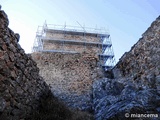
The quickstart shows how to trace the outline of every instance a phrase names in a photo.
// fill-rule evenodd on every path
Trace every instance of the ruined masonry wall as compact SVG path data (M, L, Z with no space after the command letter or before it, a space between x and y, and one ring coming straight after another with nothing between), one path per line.
M98 58L95 56L91 54L84 53L80 54L76 54L52 53L32 53L33 60L34 59L37 63L37 64L40 69L40 73L42 77L44 77L45 81L51 86L53 94L63 101L69 106L74 108L78 108L82 110L87 110L91 109L92 105L92 82L96 80L103 77L102 69L98 67Z
M131 48L131 50L123 55L120 60L112 70L113 71L107 71L108 77L113 78L111 79L107 78L94 82L93 87L93 95L95 119L100 120L104 119L107 120L111 120L109 119L116 120L120 119L122 120L126 120L125 113L131 114L136 113L140 114L141 113L154 114L158 117L153 118L158 120L160 117L160 17L158 17L151 25L148 29L142 36L138 42ZM132 118L128 116L128 119L132 119Z
M73 36L71 32L71 34L60 33L52 32L46 32L46 38L53 38L58 39L62 40L60 39L73 40L81 41L92 42L100 42L100 37L97 37L95 34L94 36L91 34L85 34L84 36L82 35L77 35L73 34Z
M55 43L51 41L46 41L45 40L43 49L46 50L59 50L70 51L74 51L80 53L84 52L85 51L89 53L91 53L98 54L99 52L99 54L102 53L102 49L100 47L96 46L92 46L86 45L87 46L83 45L79 45L69 44L64 44L64 45L61 43Z
M93 52L95 54L100 53L98 54L102 53L102 48L100 46L96 45L91 45L77 44L79 45L75 44L66 44L65 42L64 46L62 42L57 43L51 40L44 40L43 47L44 50L58 50L73 51L81 53L85 51L89 52ZM85 37L82 35L75 35L67 34L52 32L46 32L46 34L45 38L52 38L60 40L70 40L92 42L99 42L100 40L101 39L96 36L90 35L87 34Z
M134 81L135 85L140 85L136 87L142 88L146 87L151 88L153 88L157 86L157 89L160 90L160 86L159 88L157 84L159 84L160 81L156 81L154 80L159 80L160 76L160 17L158 17L151 25L147 30L142 36L139 40L131 49L131 50L123 55L120 60L114 68L113 71L115 79L116 78L128 77L132 77Z
M42 77L39 76L39 70L36 65L36 64L32 59L30 55L25 54L24 50L21 47L18 42L19 40L19 35L14 33L11 29L8 28L9 21L8 20L7 16L4 12L4 11L0 10L0 119L3 120L18 120L23 119L30 114L32 110L36 108L39 104L39 100L41 96L47 94L49 90L49 88L42 78Z

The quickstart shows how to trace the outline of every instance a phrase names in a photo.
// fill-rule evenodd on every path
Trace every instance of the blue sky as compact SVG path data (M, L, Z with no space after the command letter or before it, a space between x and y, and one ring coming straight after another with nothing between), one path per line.
M130 50L132 46L136 43L141 36L150 25L160 14L160 0L1 0L0 4L2 5L2 9L7 13L10 22L9 26L15 33L19 33L21 37L20 39L20 43L22 47L26 53L30 53L35 38L36 32L38 25L43 25L45 20L51 24L61 24L74 25L78 26L77 21L82 25L95 28L95 27L108 29L111 36L115 57L117 62L121 56L126 52Z

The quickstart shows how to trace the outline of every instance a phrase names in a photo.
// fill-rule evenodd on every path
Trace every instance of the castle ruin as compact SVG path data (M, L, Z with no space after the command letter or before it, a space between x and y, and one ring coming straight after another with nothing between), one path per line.
M39 26L37 30L36 37L33 47L33 52L52 52L71 53L79 53L86 52L90 54L93 54L99 57L100 64L103 68L108 69L113 67L115 63L114 53L112 48L112 44L110 38L110 34L103 28L104 29L93 28L89 28L81 26L74 26L58 25L48 24L45 22L43 26Z
M53 94L60 99L65 102L68 106L82 110L92 110L92 86L93 82L99 79L104 77L104 70L110 69L114 66L115 60L109 33L103 29L96 29L84 27L80 26L80 27L76 26L56 25L46 24L46 22L43 26L39 26L36 35L35 44L34 42L32 57L36 62L40 70L40 74L51 87Z

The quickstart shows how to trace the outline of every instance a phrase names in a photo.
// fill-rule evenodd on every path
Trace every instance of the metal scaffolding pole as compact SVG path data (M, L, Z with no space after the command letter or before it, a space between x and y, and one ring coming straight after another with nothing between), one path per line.
M92 47L96 47L98 48L97 53L101 62L101 66L108 69L113 67L115 62L114 54L112 45L109 33L107 33L104 29L90 28L83 26L77 22L80 25L78 26L67 26L65 22L65 25L57 25L47 24L45 20L45 22L43 26L38 26L36 37L33 47L33 50L34 52L43 51L41 52L46 51L54 52L58 51L62 52L72 52L72 53L76 52L75 49L75 47L73 50L69 50L69 47L66 46L68 45L78 45L83 47L85 52L87 49L87 47L92 48ZM44 45L48 44L47 45L55 44L55 45L59 44L61 46L52 50L53 49L48 49L46 46L44 49ZM92 41L92 37L96 39L98 41ZM78 38L80 39L76 39L75 35L76 36L82 36ZM63 36L62 38L58 37L61 34ZM53 35L57 34L57 38ZM75 37L70 37L67 35L73 36Z

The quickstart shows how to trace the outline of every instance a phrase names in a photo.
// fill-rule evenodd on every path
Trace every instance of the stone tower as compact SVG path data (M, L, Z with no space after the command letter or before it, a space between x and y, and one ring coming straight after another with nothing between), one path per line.
M104 69L108 69L113 67L114 63L114 55L112 49L112 44L110 40L110 35L103 29L96 29L83 27L73 26L50 25L45 23L43 26L39 26L36 35L35 44L34 42L32 57L36 61L38 66L40 70L40 74L46 81L51 87L53 94L60 99L65 102L68 106L82 110L86 110L88 111L92 110L92 86L93 82L99 79L104 77L103 74Z

